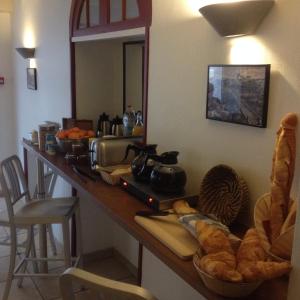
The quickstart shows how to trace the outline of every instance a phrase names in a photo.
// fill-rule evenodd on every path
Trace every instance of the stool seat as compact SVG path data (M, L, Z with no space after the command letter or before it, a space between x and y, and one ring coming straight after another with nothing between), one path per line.
M19 209L15 214L14 218L15 224L20 225L27 225L36 224L34 225L43 224L60 224L64 222L67 217L72 215L77 204L79 200L77 197L72 197L68 198L57 198L37 200L32 201Z

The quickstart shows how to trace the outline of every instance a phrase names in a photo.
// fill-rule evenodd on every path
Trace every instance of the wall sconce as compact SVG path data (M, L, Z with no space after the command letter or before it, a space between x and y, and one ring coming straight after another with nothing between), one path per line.
M276 2L273 0L242 0L238 1L235 1L223 3L218 3L206 5L200 8L199 11L203 16L213 27L221 36L229 37L253 34L257 28L274 4Z
M35 57L35 48L28 48L22 47L24 48L16 48L16 51L25 59L30 59Z

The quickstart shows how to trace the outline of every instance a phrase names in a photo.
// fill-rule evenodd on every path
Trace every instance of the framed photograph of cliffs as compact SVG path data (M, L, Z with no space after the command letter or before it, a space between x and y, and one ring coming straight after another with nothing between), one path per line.
M207 99L206 118L224 122L228 122L257 127L266 128L267 124L267 116L269 92L270 72L271 65L208 65L208 72Z

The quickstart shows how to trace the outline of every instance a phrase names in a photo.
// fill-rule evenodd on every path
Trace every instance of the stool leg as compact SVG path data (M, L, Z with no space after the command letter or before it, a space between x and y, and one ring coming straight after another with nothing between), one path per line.
M12 282L14 275L15 262L17 251L17 245L16 232L16 228L13 226L11 226L10 229L11 244L10 255L10 261L8 273L5 286L4 291L2 298L2 300L7 300L8 298L12 283Z
M77 236L77 255L78 259L77 259L79 267L80 266L82 266L82 262L81 257L83 252L82 249L82 239L81 224L80 209L78 204L78 207L75 213L76 222Z
M66 220L62 225L63 236L64 250L64 255L65 267L68 268L72 266L71 258L70 243L70 233L69 224L69 220Z
M50 243L52 250L53 255L56 256L57 256L57 250L54 236L53 231L52 225L50 224L47 225L47 231L48 229Z
M32 244L33 240L33 229L34 228L30 227L27 232L27 237L25 253L25 258L27 258L29 257ZM27 268L28 262L25 260L21 269L21 273L25 273ZM22 287L24 277L20 277L18 280L17 286L20 288Z

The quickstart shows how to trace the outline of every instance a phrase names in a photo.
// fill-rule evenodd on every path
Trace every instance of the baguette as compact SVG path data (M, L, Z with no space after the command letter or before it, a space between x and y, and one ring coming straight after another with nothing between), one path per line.
M297 114L289 113L282 119L279 131L277 133L277 139L275 149L273 156L273 161L271 179L271 205L270 216L271 238L272 243L279 236L283 225L287 216L290 202L290 192L294 174L296 150L296 141L295 132L297 124Z

